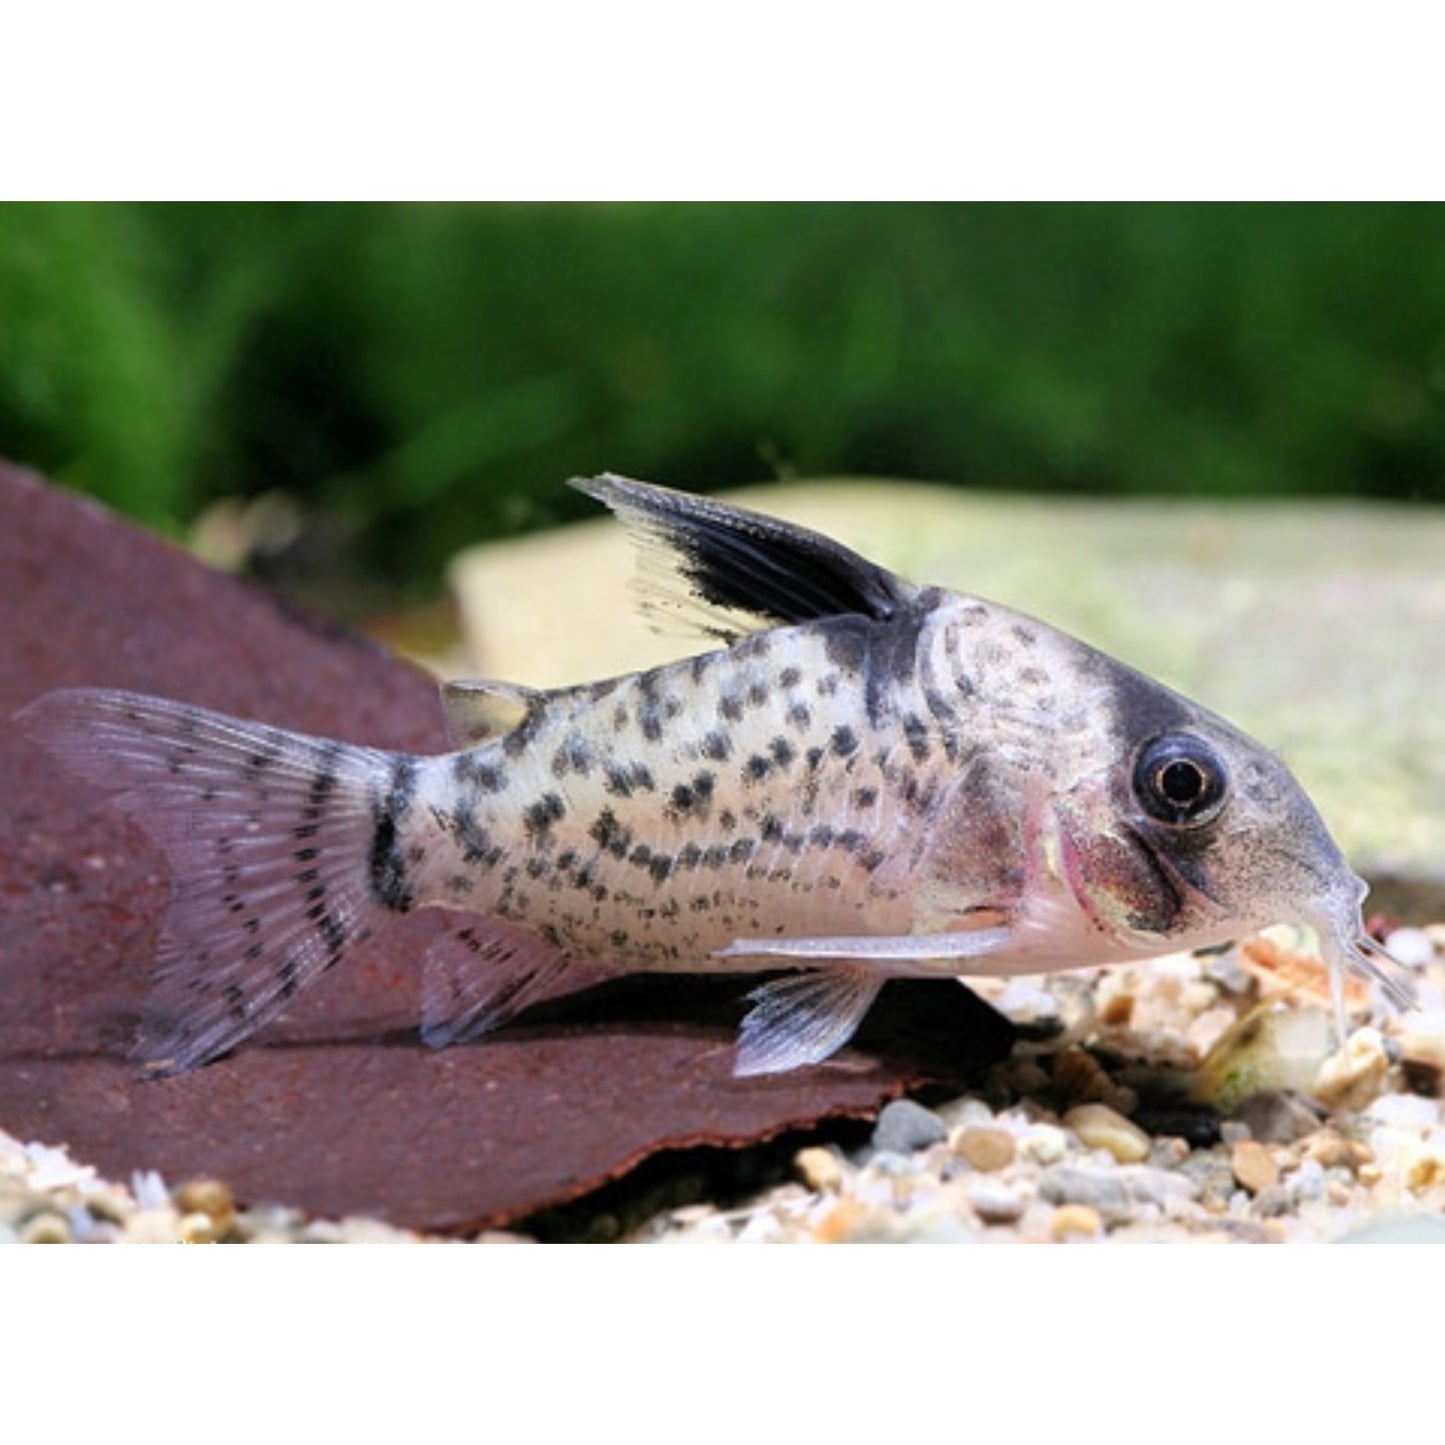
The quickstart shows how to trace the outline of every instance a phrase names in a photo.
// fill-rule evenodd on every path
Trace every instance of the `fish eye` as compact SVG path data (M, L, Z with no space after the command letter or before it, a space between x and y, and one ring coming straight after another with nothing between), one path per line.
M1133 789L1140 804L1153 819L1172 825L1197 825L1212 820L1224 806L1229 778L1222 761L1210 746L1192 734L1166 734L1147 743L1138 755L1133 776Z

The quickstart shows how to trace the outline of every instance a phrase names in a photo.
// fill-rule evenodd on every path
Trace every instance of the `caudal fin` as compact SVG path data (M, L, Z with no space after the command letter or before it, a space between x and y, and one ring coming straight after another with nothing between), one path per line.
M385 798L400 761L397 756L239 720L167 700L115 691L82 689L48 693L17 715L21 726L71 771L111 795L163 849L172 867L171 897L158 945L156 982L134 1053L157 1073L181 1072L221 1055L257 1030L365 936L387 911L371 881L377 838L385 835Z

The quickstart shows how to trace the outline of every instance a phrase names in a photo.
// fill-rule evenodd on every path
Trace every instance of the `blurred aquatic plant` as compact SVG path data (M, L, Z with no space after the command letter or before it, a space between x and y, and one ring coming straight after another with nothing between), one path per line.
M561 479L611 468L700 488L768 476L873 473L1045 490L1212 495L1363 494L1413 498L1445 496L1445 211L1431 206L523 205L0 206L0 453L38 466L152 524L178 530L215 499L283 490L341 530L369 567L398 580L427 576L458 543L582 514Z

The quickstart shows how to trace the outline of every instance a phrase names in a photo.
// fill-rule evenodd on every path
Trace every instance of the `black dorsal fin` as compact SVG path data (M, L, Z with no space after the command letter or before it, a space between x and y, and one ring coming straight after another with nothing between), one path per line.
M708 635L729 640L760 625L786 625L842 615L861 615L880 620L889 618L916 595L916 590L894 574L819 533L740 507L610 474L573 480L570 485L606 504L642 545L648 611L681 615Z

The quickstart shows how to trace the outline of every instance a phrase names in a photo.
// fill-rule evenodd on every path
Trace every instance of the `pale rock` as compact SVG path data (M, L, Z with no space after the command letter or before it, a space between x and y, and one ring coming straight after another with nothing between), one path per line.
M872 1137L873 1148L906 1155L947 1139L948 1127L937 1114L912 1100L904 1098L891 1101L881 1109Z
M1324 1060L1308 1093L1329 1109L1355 1111L1364 1109L1381 1094L1386 1082L1390 1066L1383 1037L1375 1028L1360 1028L1350 1035L1343 1048Z
M1442 1108L1441 1101L1408 1094L1386 1094L1374 1100L1368 1108L1368 1116L1372 1121L1398 1129L1409 1130L1422 1134L1441 1124Z
M967 1200L975 1215L986 1224L1012 1224L1022 1217L1027 1206L1026 1198L1018 1189L1004 1185L988 1178L980 1178L968 1191Z
M1256 1195L1278 1184L1280 1177L1279 1168L1269 1148L1258 1141L1251 1139L1241 1139L1233 1145L1230 1157L1231 1170L1236 1181L1251 1194Z
M1050 1226L1051 1237L1057 1242L1083 1238L1088 1239L1101 1237L1103 1232L1103 1221L1099 1213L1090 1206L1082 1204L1064 1204L1055 1211Z
M1031 1124L1017 1144L1018 1154L1034 1163L1045 1166L1053 1165L1064 1159L1069 1151L1068 1137L1064 1130L1054 1125L1038 1123Z
M1047 1169L1041 1174L1038 1185L1040 1198L1055 1204L1083 1204L1095 1210L1107 1221L1118 1222L1128 1219L1131 1211L1131 1199L1125 1184L1113 1171L1095 1170L1059 1163Z
M1085 1103L1076 1106L1065 1113L1062 1121L1065 1127L1072 1130L1087 1148L1105 1150L1120 1163L1137 1163L1148 1157L1151 1137L1134 1123L1103 1103Z
M1292 1006L1276 1001L1256 1006L1221 1037L1200 1066L1193 1088L1194 1097L1215 1106L1223 1113L1229 1114L1242 1099L1263 1089L1284 1089L1308 1093L1333 1047L1333 1025L1331 1013L1321 1006Z
M995 1127L973 1127L959 1131L952 1143L953 1151L962 1158L975 1170L986 1173L1002 1170L1014 1161L1018 1148L1014 1137L1008 1130Z
M1435 954L1435 946L1431 938L1422 928L1402 927L1393 931L1385 941L1384 948L1396 961L1407 968L1420 969L1432 960Z
M816 1191L837 1191L843 1183L844 1175L841 1162L832 1150L821 1146L810 1146L800 1150L796 1156L794 1162L800 1176L809 1188Z
M1234 1121L1247 1126L1251 1137L1265 1143L1291 1143L1316 1131L1322 1122L1320 1116L1296 1094L1276 1089L1268 1089L1252 1094L1241 1101L1234 1111Z

